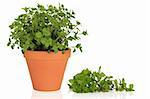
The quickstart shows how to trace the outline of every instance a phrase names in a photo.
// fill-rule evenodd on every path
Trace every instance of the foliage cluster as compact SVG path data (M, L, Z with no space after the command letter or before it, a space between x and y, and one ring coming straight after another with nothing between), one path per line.
M11 46L12 50L16 46L22 50L24 53L26 50L45 51L49 51L47 52L53 51L56 53L59 51L65 52L64 51L70 48L73 48L74 53L78 48L82 53L82 47L80 43L76 43L75 45L70 47L69 44L69 43L73 41L77 41L81 39L81 37L87 35L87 31L85 31L81 30L81 24L75 17L75 12L64 7L64 5L60 4L59 4L58 8L57 6L49 5L46 7L42 5L38 4L37 7L26 7L22 9L26 12L25 13L18 16L13 23L9 26L11 30L11 34L9 39L8 46Z
M127 84L124 78L117 80L118 79L113 79L113 76L108 76L103 72L101 72L101 67L99 67L99 71L97 73L96 71L92 72L92 71L88 69L85 69L80 73L77 74L73 77L74 78L69 80L69 88L75 92L80 93L97 92L107 92L111 90L122 91L134 91L134 85L132 84L127 85Z

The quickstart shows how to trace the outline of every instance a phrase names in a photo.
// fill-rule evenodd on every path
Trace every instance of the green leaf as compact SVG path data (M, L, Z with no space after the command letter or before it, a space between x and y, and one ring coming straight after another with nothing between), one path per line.
M48 50L48 53L50 53L50 50Z
M82 74L89 75L91 72L87 69L86 69L82 71Z
M14 49L14 45L15 47L14 43L12 46L11 44L11 48Z
M134 85L133 84L129 84L129 88L126 88L126 91L136 91L134 89Z
M42 33L46 36L51 36L50 30L47 28L43 28Z
M36 38L41 38L42 37L42 33L41 32L37 32L35 35Z
M76 49L74 49L73 52L76 52Z
M72 12L73 16L75 13L73 10Z
M74 37L70 36L67 38L67 39L71 41L74 40Z
M26 12L28 12L29 8L27 7L23 8L22 9Z
M41 43L44 44L48 41L47 40L46 38L41 38Z
M77 25L78 25L82 24L78 21L76 21Z
M81 44L77 44L76 47L79 48L81 47Z
M51 47L52 45L52 39L50 38L46 41L48 42Z
M50 46L52 46L52 39L51 38L47 39L48 38L42 38L41 41L44 46L45 44L46 49L47 48Z
M101 73L101 65L98 70L99 73Z
M10 46L11 42L10 38L9 41L7 44L7 46Z
M55 51L53 52L56 53L58 52L58 47L57 46L53 46L53 48L51 48Z
M82 52L83 52L82 47L81 47L78 49Z
M76 49L77 47L82 53L82 47L80 43L76 45Z
M119 88L118 86L118 82L116 78L114 81L114 83L116 88L115 89L117 92Z
M83 31L82 34L84 35L88 35L87 31Z
M42 5L38 4L37 6L40 11L45 11L45 7Z

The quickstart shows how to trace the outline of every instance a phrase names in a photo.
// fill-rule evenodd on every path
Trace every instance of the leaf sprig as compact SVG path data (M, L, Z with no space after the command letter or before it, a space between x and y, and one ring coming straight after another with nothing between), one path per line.
M23 52L27 51L26 50L48 51L48 52L53 51L56 53L59 51L65 52L64 51L70 48L69 43L71 42L80 40L82 36L83 36L87 35L87 31L82 31L81 28L81 24L75 17L75 12L64 7L64 5L60 4L59 4L58 8L57 6L49 5L46 7L42 5L38 4L37 7L28 7L22 8L25 12L25 13L18 16L13 23L9 26L11 30L11 34L7 45L11 47L13 50L16 45L19 49L20 47ZM74 52L78 49L81 51L82 51L82 47L80 43L78 43L73 46L74 47L70 46L73 48Z
M68 84L70 89L75 92L80 93L97 92L107 92L111 90L122 91L134 91L134 85L132 84L127 85L127 83L126 83L124 78L117 80L118 79L113 79L113 76L107 76L105 73L101 72L101 67L100 65L98 72L94 71L93 73L92 71L88 69L85 69L80 73L77 74L73 77L74 78L69 80L69 84Z

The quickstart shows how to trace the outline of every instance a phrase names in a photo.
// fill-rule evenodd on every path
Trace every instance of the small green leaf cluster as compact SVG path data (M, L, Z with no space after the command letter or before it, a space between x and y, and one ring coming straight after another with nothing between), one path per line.
M37 7L26 7L22 9L26 12L25 13L18 16L13 23L9 26L11 30L11 34L7 45L14 49L16 46L22 50L23 52L27 50L47 51L49 51L47 52L53 51L56 53L59 51L65 52L64 51L70 48L73 48L74 53L78 48L81 52L82 51L82 47L80 43L75 44L75 45L70 47L69 44L69 42L76 41L80 40L82 36L83 36L87 35L87 31L85 31L81 30L81 24L75 17L75 12L64 7L64 5L60 4L59 4L58 8L57 6L49 5L46 7L42 5L38 4Z
M107 92L111 90L122 91L134 91L134 86L133 84L129 84L127 87L127 85L124 78L122 79L116 80L118 79L113 79L113 76L107 76L105 73L101 72L101 68L100 66L98 72L94 71L93 73L92 71L88 69L85 69L80 73L77 74L73 77L74 78L69 80L69 88L75 92L80 93L97 92Z

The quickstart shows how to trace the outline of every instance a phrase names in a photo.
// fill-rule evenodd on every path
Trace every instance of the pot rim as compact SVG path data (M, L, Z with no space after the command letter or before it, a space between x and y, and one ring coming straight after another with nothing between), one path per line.
M57 53L52 52L52 50L49 54L47 51L34 51L28 50L24 52L24 57L27 59L37 59L41 60L54 59L65 59L69 58L71 53L71 49L67 49L69 50L65 50L65 51L63 54L62 51L58 51Z

